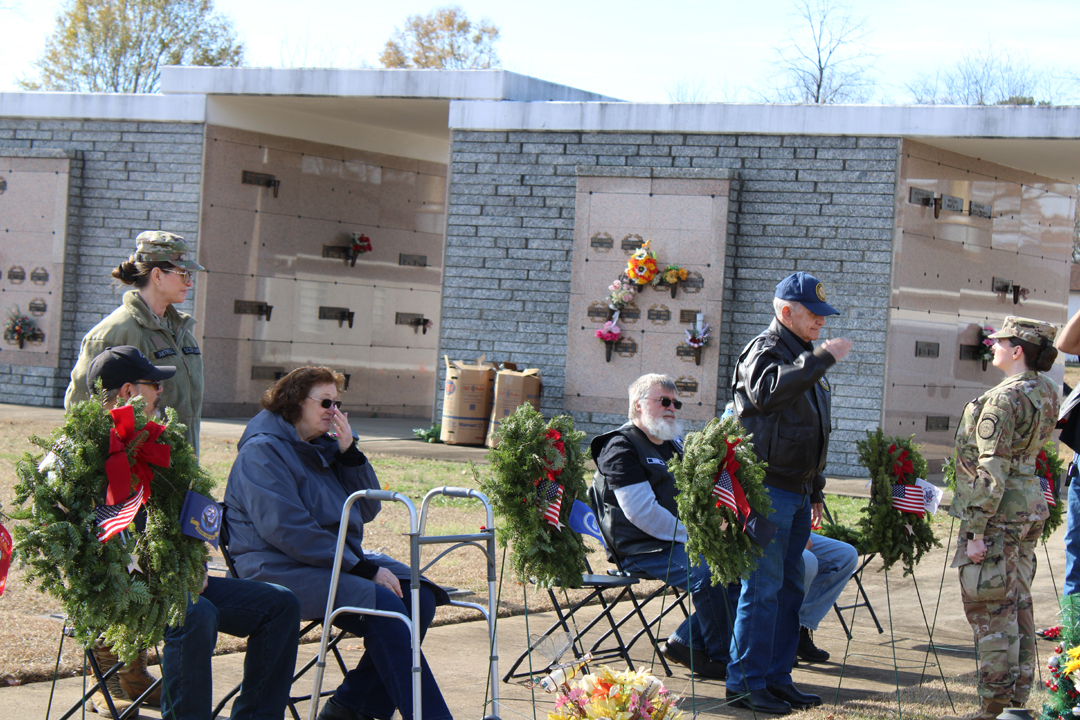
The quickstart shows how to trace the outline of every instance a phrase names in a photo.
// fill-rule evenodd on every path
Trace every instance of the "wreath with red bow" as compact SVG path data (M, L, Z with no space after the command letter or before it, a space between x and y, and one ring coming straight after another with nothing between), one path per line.
M498 516L497 538L503 547L509 546L512 566L519 580L532 580L542 586L560 585L579 588L586 569L585 556L586 549L579 534L565 527L576 499L584 501L586 492L584 456L580 447L586 434L575 430L570 416L558 416L547 422L532 405L525 403L503 421L496 432L499 442L488 454L492 474L479 478L479 484L491 502L494 513Z
M767 517L771 510L771 500L764 488L765 464L756 456L750 436L737 420L731 417L711 420L702 431L688 433L685 438L682 457L675 456L668 464L676 480L678 515L687 529L686 552L692 563L702 556L710 567L712 583L730 584L751 574L764 551L745 530L752 510Z
M926 463L911 437L886 437L880 427L873 431L866 431L866 438L856 442L860 460L871 475L871 497L859 522L867 551L880 554L886 570L898 561L902 561L905 576L912 573L915 566L927 551L940 544L935 537L932 527L932 516L925 512L923 489L915 484L916 478L925 478L927 471Z
M61 601L77 640L88 648L101 633L125 663L135 658L140 649L161 643L166 626L183 623L189 591L196 597L201 590L208 550L205 543L183 534L179 521L187 490L209 495L214 482L200 467L172 408L166 410L168 421L163 426L145 417L142 397L109 411L98 394L72 408L62 425L47 438L31 437L29 442L45 451L36 455L27 452L16 466L15 500L20 509L11 516L24 521L13 528L15 557L29 570L25 580L38 582L39 589ZM131 521L144 507L146 519L141 531Z

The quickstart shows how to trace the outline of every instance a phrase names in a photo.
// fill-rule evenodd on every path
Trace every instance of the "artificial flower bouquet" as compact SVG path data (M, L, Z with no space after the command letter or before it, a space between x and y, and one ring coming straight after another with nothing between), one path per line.
M700 329L695 325L690 328L685 330L687 338L686 343L692 347L699 349L707 344L709 340L711 331L710 326L706 323Z
M688 271L676 265L668 265L661 273L662 283L668 285L674 285L688 278Z
M9 312L4 325L3 337L6 341L17 344L21 350L26 341L39 341L44 339L44 334L32 318L22 313L17 306Z
M630 280L624 276L619 276L609 287L610 294L607 298L607 303L610 308L614 310L620 310L633 300L635 290Z
M639 249L632 255L628 261L626 274L628 278L639 286L657 284L660 272L655 253L651 250L649 241L645 241Z
M996 331L993 327L988 325L984 327L979 327L979 339L980 343L979 350L979 357L985 363L992 362L994 355L993 347L996 341L989 336Z
M628 720L677 720L685 716L676 706L679 698L668 693L660 680L643 670L616 672L604 665L597 673L584 675L580 680L563 686L563 690L556 699L555 712L548 712L548 720L579 720L601 718Z
M601 328L596 331L596 337L605 343L610 342L616 342L620 339L621 333L621 329L612 321L607 321Z

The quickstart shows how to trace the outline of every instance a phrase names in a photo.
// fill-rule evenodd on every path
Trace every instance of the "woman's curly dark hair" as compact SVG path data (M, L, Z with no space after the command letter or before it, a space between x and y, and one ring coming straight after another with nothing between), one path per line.
M282 377L262 394L261 403L263 408L279 415L291 424L295 424L302 415L301 403L307 398L313 386L325 384L334 384L339 393L343 391L345 379L344 375L326 366L310 366L297 368Z

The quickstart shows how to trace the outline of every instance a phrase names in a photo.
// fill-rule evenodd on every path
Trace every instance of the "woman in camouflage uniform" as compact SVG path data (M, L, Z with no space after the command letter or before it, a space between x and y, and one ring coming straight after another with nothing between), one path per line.
M951 566L958 567L965 613L976 635L979 663L978 690L983 707L965 718L972 720L994 719L1007 707L1023 707L1030 693L1036 659L1031 584L1035 568L1035 546L1049 512L1035 469L1036 456L1055 428L1060 401L1056 387L1044 374L1053 364L1058 352L1053 345L1056 327L1037 320L1008 316L1001 330L995 334L993 365L1006 373L1006 379L967 405L956 433L956 492L949 512L961 520L957 551Z

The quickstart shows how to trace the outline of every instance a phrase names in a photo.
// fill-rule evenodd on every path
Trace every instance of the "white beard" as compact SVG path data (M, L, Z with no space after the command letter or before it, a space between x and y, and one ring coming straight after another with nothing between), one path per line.
M677 419L666 419L661 417L655 418L643 413L640 419L647 433L653 437L661 441L669 441L681 436L683 429L683 425L681 421Z

